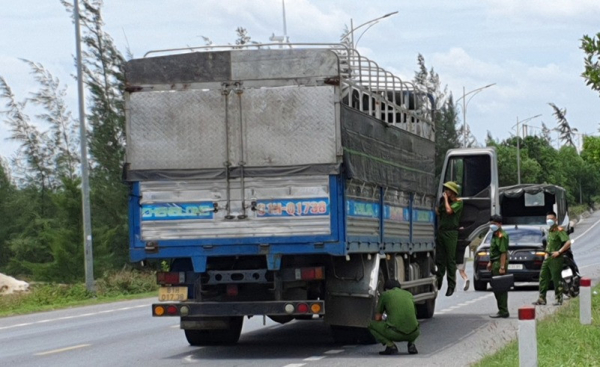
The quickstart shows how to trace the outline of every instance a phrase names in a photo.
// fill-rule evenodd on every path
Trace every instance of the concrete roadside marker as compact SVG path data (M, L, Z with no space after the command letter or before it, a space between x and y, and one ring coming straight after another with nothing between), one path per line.
M580 323L583 325L589 325L592 323L591 302L591 278L581 278L580 283Z
M535 307L529 306L525 306L518 309L518 314L519 318L518 329L519 357L519 367L537 367L537 341L536 328Z

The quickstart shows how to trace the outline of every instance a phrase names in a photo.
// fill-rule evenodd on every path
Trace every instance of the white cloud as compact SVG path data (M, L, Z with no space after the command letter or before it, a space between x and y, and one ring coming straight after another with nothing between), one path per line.
M521 18L533 18L560 19L582 17L588 18L593 17L597 18L600 13L600 1L596 0L487 0L490 6L492 11L504 15Z

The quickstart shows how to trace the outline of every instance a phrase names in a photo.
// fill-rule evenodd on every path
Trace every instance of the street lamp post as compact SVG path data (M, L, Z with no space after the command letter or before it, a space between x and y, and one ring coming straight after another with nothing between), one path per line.
M463 96L456 101L457 104L462 98L462 102L463 108L462 106L463 122L463 147L467 147L467 141L468 133L467 135L468 127L466 120L466 109L471 99L478 93L485 89L496 85L496 82L488 85L475 89L465 94L465 88L463 85ZM473 94L467 101L466 96Z
M517 164L518 182L519 186L521 183L520 162L520 133L519 126L520 124L528 121L538 117L542 116L542 114L538 114L538 115L533 116L523 120L519 121L518 116L517 119L517 124L511 128L515 128L516 125L517 131Z
M85 122L85 108L84 104L85 98L84 94L83 69L83 65L81 45L80 26L79 1L74 0L74 17L76 41L78 97L79 105L80 152L81 156L81 179L83 228L84 262L85 277L86 289L90 292L95 292L93 268L93 249L92 238L91 215L90 193L87 151L87 134Z
M384 15L366 22L354 28L353 23L353 19L350 20L350 29L348 32L341 36L342 40L350 35L351 35L351 40L352 48L355 48L354 37L354 32L360 28L361 28L366 25L377 22L382 19L389 17L398 13L398 11L396 11ZM360 41L360 36L359 39Z

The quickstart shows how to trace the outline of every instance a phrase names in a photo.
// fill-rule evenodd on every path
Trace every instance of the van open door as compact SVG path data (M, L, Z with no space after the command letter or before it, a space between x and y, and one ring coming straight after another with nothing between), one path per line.
M464 205L460 221L457 247L462 250L474 239L488 228L489 219L492 214L499 214L498 181L497 162L496 151L492 148L470 148L466 149L452 149L447 152L440 180L437 201L440 202L444 182L453 181L460 185L461 190L459 196L463 201Z

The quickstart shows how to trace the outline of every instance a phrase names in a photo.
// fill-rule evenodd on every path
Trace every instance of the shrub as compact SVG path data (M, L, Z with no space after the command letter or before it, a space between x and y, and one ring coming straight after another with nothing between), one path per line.
M135 270L121 270L119 271L112 271L106 272L102 278L97 281L97 291L99 295L108 296L112 296L122 294L126 295L131 294L145 293L154 291L158 289L156 281L156 272L143 272Z

